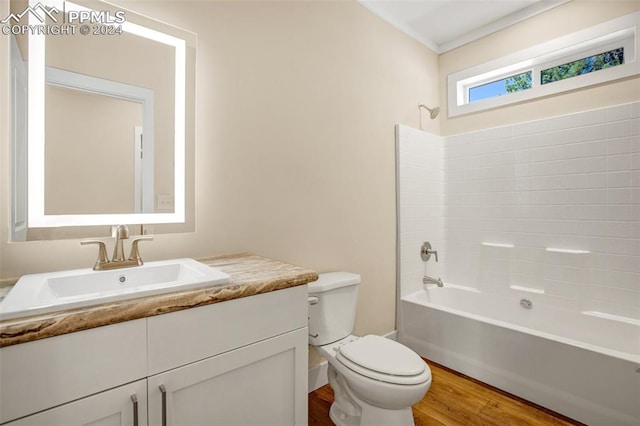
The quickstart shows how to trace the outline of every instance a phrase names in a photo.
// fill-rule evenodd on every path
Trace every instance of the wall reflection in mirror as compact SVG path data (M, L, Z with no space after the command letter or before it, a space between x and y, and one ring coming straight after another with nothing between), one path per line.
M72 28L63 33L57 31L46 34L30 31L11 35L12 192L12 240L17 241L35 239L93 236L102 229L94 227L116 224L171 224L187 222L187 182L192 171L186 173L185 163L192 163L194 124L194 85L195 35L188 32L116 6L98 1L63 1L57 0L23 1L11 0L10 11L15 17L39 25ZM87 18L83 23L78 18L83 12ZM183 229L167 226L167 232ZM156 232L163 227L156 225Z

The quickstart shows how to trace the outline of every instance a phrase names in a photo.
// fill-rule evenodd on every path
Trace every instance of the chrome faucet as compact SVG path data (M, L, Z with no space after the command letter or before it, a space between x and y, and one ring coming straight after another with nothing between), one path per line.
M153 236L141 236L132 239L130 255L126 260L124 256L124 246L123 241L129 238L129 231L127 225L118 225L112 227L112 236L115 240L114 250L111 261L108 259L105 242L98 240L84 240L79 243L82 245L97 244L99 248L98 256L93 269L97 271L139 266L143 264L139 251L138 245L140 241L153 240Z
M435 284L439 287L443 287L444 284L443 283L440 277L436 279L431 277L427 275L424 275L423 280L423 284Z
M124 256L123 241L124 240L129 238L129 231L127 225L119 225L115 226L112 226L111 230L112 236L115 240L114 249L111 262L121 262L125 260Z
M421 247L421 258L425 264L425 272L426 270L426 263L431 257L433 254L435 257L435 261L438 262L438 254L436 250L433 250L431 244L425 241ZM429 276L425 274L423 278L423 284L427 285L428 284L435 284L439 287L443 287L444 285L440 277L436 279Z

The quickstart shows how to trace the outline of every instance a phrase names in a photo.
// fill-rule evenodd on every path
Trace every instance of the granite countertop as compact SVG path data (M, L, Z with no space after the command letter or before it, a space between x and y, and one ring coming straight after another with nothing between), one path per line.
M0 321L0 347L8 346L107 325L221 302L301 285L317 280L318 276L315 271L260 256L245 253L200 259L199 261L227 273L231 276L231 282L222 286L203 289L195 289L106 303L98 305ZM12 287L7 280L1 287L3 295Z

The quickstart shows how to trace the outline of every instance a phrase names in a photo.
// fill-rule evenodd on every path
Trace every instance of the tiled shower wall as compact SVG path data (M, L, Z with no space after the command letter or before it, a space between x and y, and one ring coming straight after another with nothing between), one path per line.
M479 288L482 292L493 292L515 297L527 296L535 302L578 310L596 311L640 319L640 102L443 138L442 163L438 166L434 158L429 158L422 173L441 173L443 186L432 191L443 195L443 204L432 203L432 207L442 214L437 221L432 221L420 238L437 240L442 247L440 271L444 282ZM410 208L403 212L403 207L417 202L402 196L413 192L403 187L402 158L400 154L400 189L401 257L408 249L419 251L419 243L408 240L407 214L418 214L417 209ZM405 293L405 258L401 268L404 295L416 286L408 286ZM403 138L399 137L401 154L403 150ZM407 273L416 274L412 268Z
M444 251L443 146L442 137L431 134L406 126L398 125L396 129L397 143L398 202L399 210L398 228L399 244L399 262L402 296L414 292L422 288L422 278L425 272L424 265L420 257L420 248L423 242L430 241L434 249L438 250L439 258L443 257ZM434 277L440 276L443 265L432 257L427 266L427 273Z

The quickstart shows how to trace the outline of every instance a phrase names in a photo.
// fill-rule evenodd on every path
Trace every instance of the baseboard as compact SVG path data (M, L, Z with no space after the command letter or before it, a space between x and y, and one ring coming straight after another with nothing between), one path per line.
M327 372L328 368L328 363L325 359L321 363L316 365L309 369L308 386L308 392L310 393L314 391L319 388L328 384Z
M314 366L309 369L308 376L308 392L310 393L328 384L327 372L328 368L328 363L325 359L321 363ZM397 340L397 330L393 331L383 335L383 337L388 338L392 340Z

